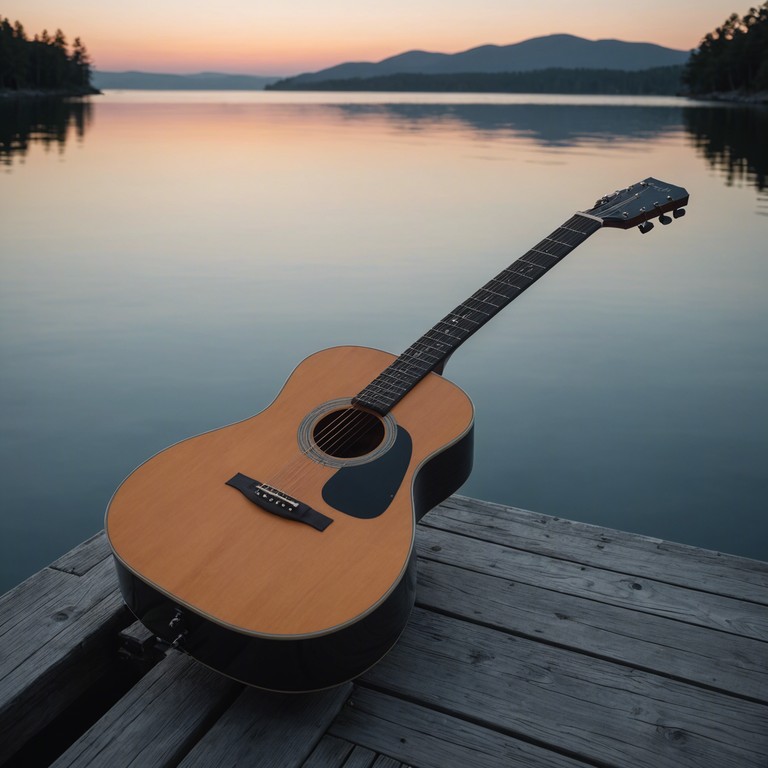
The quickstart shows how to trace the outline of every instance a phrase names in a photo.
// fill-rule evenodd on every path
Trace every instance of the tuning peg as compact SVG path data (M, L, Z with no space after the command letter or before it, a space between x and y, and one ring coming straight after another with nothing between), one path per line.
M667 214L663 214L659 216L659 222L663 225L667 225L672 222L672 218L666 215Z
M654 225L651 221L646 221L638 226L639 231L643 234L647 233L653 229Z
M675 219L683 217L686 213L686 209L684 208L679 208L673 211L673 216Z

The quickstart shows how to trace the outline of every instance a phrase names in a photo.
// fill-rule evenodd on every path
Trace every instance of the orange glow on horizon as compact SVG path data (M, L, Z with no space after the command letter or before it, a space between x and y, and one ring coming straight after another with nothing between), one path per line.
M214 5L204 0L193 5L179 0L166 0L162 3L137 0L128 8L105 4L100 0L71 0L65 6L56 0L6 0L1 15L22 21L29 35L62 28L71 42L78 35L86 45L98 70L140 70L178 73L217 71L248 74L285 75L318 70L348 61L376 61L414 49L451 54L486 44L505 45L552 33L568 33L591 39L613 38L636 42L649 42L684 50L697 46L701 36L719 24L732 12L732 0L701 0L671 4L663 0L646 0L642 7L611 5L586 0L577 7L565 0L551 0L547 7L526 9L524 14L513 4L500 4L494 0L460 0L448 6L438 0L425 0L417 5L400 0L392 0L382 7L328 0L322 5L312 0L286 0L279 6L257 6L243 0L221 0Z

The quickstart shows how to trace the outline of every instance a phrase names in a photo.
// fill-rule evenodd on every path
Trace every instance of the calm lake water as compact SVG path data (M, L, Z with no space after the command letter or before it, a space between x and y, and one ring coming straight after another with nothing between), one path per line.
M0 105L0 221L3 233L0 320L2 479L0 590L8 588L101 528L106 504L120 480L144 459L176 440L249 416L269 404L296 363L318 348L355 343L400 352L454 306L570 216L602 195L651 175L685 187L692 195L687 217L642 236L636 231L601 230L453 355L445 374L468 392L477 407L475 468L462 493L556 515L768 560L768 157L766 112L666 99L356 94L108 92L87 105Z

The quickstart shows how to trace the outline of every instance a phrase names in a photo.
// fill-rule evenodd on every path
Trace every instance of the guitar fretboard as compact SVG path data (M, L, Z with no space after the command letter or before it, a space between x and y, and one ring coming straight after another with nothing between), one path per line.
M517 260L493 278L443 318L408 348L387 368L353 398L353 402L383 415L387 413L431 371L440 370L450 354L513 300L603 225L598 217L577 213Z

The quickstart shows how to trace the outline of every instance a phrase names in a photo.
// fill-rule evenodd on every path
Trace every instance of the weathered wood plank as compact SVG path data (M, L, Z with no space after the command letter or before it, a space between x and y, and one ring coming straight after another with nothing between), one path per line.
M309 694L275 694L247 688L220 719L196 745L180 764L181 768L206 768L213 765L247 765L251 768L298 768L305 761L338 713L352 690L351 683L330 690Z
M11 755L107 673L114 665L114 634L132 621L119 595L113 568L109 561L103 561L84 576L79 577L47 569L28 580L16 594L24 598L11 606L12 621L3 624L0 642L0 761ZM36 601L33 593L37 586L41 587Z
M540 768L585 768L585 763L462 719L379 692L358 687L348 703L329 729L330 733L347 740L423 768Z
M347 741L328 735L324 735L320 740L315 748L305 762L303 763L302 768L342 768L342 766L349 766L347 759L355 746Z
M242 686L198 664L185 655L173 652L141 679L125 696L53 763L53 768L70 768L100 765L116 768L143 766L157 768L174 767L235 698Z
M409 768L409 767L387 756L381 755L376 758L372 768Z
M105 532L102 530L55 561L49 566L52 570L57 570L81 576L107 558L111 557L111 551L107 542Z
M61 594L78 582L78 577L46 568L34 574L17 586L0 596L0 642L5 643L5 634L14 632L20 623L26 619L32 612L44 613L60 603ZM0 670L5 668L6 661L0 656ZM4 646L0 646L1 653Z
M622 607L761 640L768 640L768 611L761 605L662 582L648 576L631 575L534 553L433 528L419 526L416 542L417 552L422 558L460 566L477 572L500 576L519 582Z
M590 600L471 571L449 565L421 560L419 564L417 599L418 605L469 620L493 626L528 637L687 681L768 703L768 643L762 642Z
M344 768L371 768L376 760L377 756L375 752L364 747L357 745L347 761L344 765Z
M619 665L416 609L396 648L361 679L363 683L454 714L561 751L587 761L640 768L730 768L765 767L765 756L768 752L768 707Z
M635 534L554 517L489 502L454 495L423 518L422 524L472 536L548 556L566 558L584 564L639 575L652 573L657 580L768 605L768 563Z

